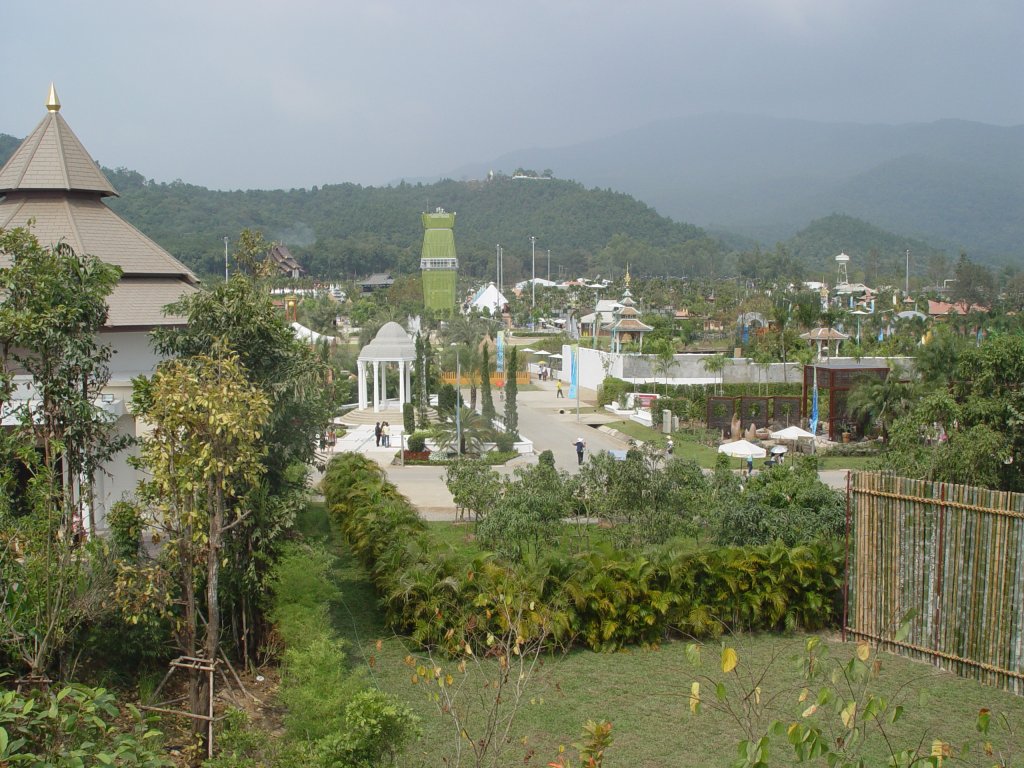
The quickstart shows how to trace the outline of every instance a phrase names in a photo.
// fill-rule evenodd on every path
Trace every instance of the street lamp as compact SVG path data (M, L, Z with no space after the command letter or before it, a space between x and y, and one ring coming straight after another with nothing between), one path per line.
M530 236L532 257L532 269L531 292L531 308L535 308L535 294L536 274L535 251L536 236Z
M228 263L228 251L229 237L224 235L224 258L225 278L225 282L229 282Z
M456 388L457 394L455 415L456 421L457 454L461 457L462 451L462 443L461 420L460 411L461 413L461 373L459 351L458 347L454 342L450 346L455 348L457 368L456 373Z

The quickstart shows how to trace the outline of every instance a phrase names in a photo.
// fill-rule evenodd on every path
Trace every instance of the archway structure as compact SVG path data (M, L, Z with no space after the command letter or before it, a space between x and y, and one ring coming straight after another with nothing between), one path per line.
M372 341L360 351L357 361L360 411L369 408L367 396L367 374L368 368L372 370L373 380L372 411L379 412L386 409L386 374L387 366L393 363L398 364L399 378L399 409L405 402L411 402L411 373L415 358L415 344L411 336L396 322L391 321L385 324L378 332Z

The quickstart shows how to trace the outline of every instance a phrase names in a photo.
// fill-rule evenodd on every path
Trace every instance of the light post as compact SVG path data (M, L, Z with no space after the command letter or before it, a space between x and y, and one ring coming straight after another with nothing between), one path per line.
M461 421L461 373L459 351L458 346L452 342L451 346L455 348L457 368L456 373L456 391L457 393L455 417L456 415L456 427L457 453L461 458L462 452L462 444Z
M501 248L500 244L496 244L496 279L497 287L500 294L501 291Z
M550 260L551 252L549 248L547 251L547 279L550 283L551 277L551 262Z
M229 237L224 235L224 268L225 280L226 284L229 280L228 263L228 251Z
M536 274L535 251L535 247L536 237L531 235L530 238L531 243L532 263L531 295L531 309L535 308L535 292Z

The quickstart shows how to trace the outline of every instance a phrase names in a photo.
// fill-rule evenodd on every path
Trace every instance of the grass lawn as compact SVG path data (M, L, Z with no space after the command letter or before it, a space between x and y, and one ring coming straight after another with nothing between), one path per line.
M674 455L695 461L703 468L713 468L717 457L717 450L690 439L686 433L680 432L673 434L675 444ZM634 439L664 446L667 437L661 432L633 421L626 420L608 423L608 426ZM819 456L819 468L828 470L845 469L867 469L877 457L871 456Z
M731 764L743 732L733 720L709 709L692 716L687 705L691 682L704 674L716 681L724 677L718 668L719 643L710 640L704 647L702 668L694 668L686 659L684 642L674 640L656 649L635 649L603 655L584 650L548 657L530 680L501 765L543 766L557 757L559 745L578 741L581 727L587 719L612 721L615 741L606 758L606 765L651 768L704 768ZM388 633L376 608L377 598L363 570L346 551L332 528L331 540L339 559L334 574L344 598L332 614L337 628L349 643L350 661L364 670L373 684L407 702L420 717L424 737L407 751L399 763L406 766L442 766L451 755L457 737L450 720L439 714L426 685L414 682L405 658L418 652L406 640ZM976 738L974 723L980 707L1006 713L1011 723L1024 723L1024 700L938 670L927 665L883 653L878 694L899 698L906 708L905 716L894 729L895 743L903 747L930 745L934 737L958 744ZM760 683L763 700L776 696L774 716L792 722L806 705L796 703L802 684L797 662L806 641L805 636L755 635L729 638L740 659L733 680L749 682L762 670L768 669ZM868 765L886 765L883 741L873 734L866 754ZM855 647L831 638L832 657L845 661L852 657ZM788 746L781 744L772 753L772 765L794 765ZM463 692L480 700L489 694L470 678ZM714 700L714 685L705 679L700 686L705 700ZM305 518L303 527L318 534L325 527ZM465 535L431 527L440 538ZM478 707L471 719L471 734L481 714ZM454 665L440 659L443 669L457 674Z

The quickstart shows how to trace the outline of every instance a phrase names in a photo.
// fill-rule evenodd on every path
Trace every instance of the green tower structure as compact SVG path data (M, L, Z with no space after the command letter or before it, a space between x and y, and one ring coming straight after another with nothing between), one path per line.
M433 213L422 213L424 236L421 258L421 271L425 308L438 311L450 311L455 309L456 301L456 282L458 265L453 232L456 214L447 212L438 207Z

